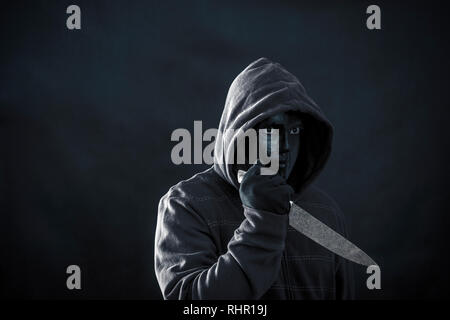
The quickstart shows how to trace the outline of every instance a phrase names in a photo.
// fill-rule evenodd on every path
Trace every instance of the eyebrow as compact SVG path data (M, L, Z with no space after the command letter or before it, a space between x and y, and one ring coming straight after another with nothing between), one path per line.
M304 128L303 122L301 120L297 120L291 125L290 126L290 127L295 126L301 126L299 127Z
M268 119L258 125L261 127L278 126L284 125L281 123L275 120ZM289 127L295 126L299 126L302 128L304 128L303 122L299 119L297 120L296 120L291 124L289 124Z

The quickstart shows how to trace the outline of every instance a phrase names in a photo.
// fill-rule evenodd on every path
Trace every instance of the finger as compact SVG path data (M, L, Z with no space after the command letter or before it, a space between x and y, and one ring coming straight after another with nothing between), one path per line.
M289 195L289 201L292 201L295 191L294 190L290 185L287 184L282 186L282 188L285 190L283 191Z
M255 183L271 186L274 187L282 185L284 185L287 183L285 179L280 175L279 174L273 175L267 175L260 173L260 175L250 177Z
M251 166L249 170L248 170L244 176L244 179L249 177L259 175L260 173L261 164L258 162L255 163L255 164Z
M275 174L277 175L269 176L271 177L271 181L273 185L282 185L286 184L286 180L279 174Z
M284 185L271 186L270 188L270 192L274 194L288 194L290 197L295 193L293 188L289 185L288 184L284 184Z

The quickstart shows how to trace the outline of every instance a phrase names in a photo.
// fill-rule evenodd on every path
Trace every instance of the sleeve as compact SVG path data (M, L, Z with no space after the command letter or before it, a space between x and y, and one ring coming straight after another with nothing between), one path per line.
M284 249L288 223L288 216L244 207L245 218L232 237L228 244L226 253L218 255L216 247L210 235L208 226L201 216L197 213L181 198L165 197L160 200L155 239L155 271L164 299L258 299L266 292L275 280L280 270L282 253Z
M339 256L336 256L336 300L351 300L355 299L355 284L353 266L353 262ZM339 207L337 207L339 226L342 235L348 239L349 235L347 226L343 215Z

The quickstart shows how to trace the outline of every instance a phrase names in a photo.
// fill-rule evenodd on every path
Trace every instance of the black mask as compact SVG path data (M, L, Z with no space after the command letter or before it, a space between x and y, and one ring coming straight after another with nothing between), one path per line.
M278 129L279 137L279 173L284 179L288 179L292 172L299 155L303 125L301 120L298 114L293 112L286 112L282 113L276 114L264 120L256 125L255 128L257 131L261 129ZM238 169L248 170L251 165L247 163L244 165L240 165ZM270 150L270 141L267 141L268 150Z

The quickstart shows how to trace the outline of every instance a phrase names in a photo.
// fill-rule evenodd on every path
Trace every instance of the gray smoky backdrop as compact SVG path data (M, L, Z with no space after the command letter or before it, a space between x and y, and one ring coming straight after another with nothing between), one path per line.
M177 128L193 129L193 120L202 120L204 130L218 126L228 88L235 76L253 60L263 56L279 62L297 76L334 125L335 133L331 158L316 183L337 200L346 216L350 227L350 239L372 256L381 266L381 290L368 291L366 268L355 266L358 299L448 298L450 285L448 246L449 134L449 50L445 2L380 1L382 30L370 31L366 27L368 1L279 1L268 3L257 1L36 1L3 3L0 18L0 246L1 296L8 298L132 298L163 299L154 274L154 238L158 202L171 186L209 167L205 165L174 165L171 161L171 132ZM69 31L66 27L66 7L76 3L81 9L81 30ZM82 290L67 290L65 269L70 265L80 265Z

